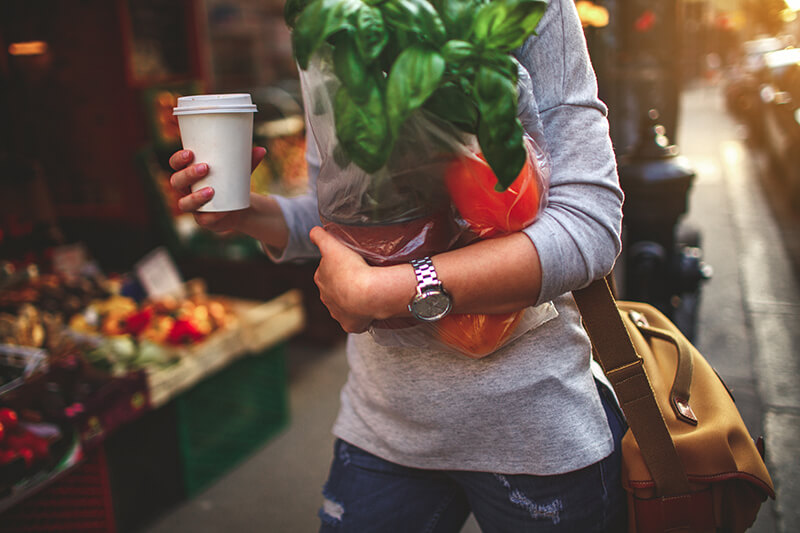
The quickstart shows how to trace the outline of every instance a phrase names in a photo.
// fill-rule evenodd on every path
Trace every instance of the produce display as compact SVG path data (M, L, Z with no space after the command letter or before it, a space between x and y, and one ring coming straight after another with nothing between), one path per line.
M5 279L5 286L0 287L0 343L36 347L45 347L59 335L65 323L74 315L82 310L93 300L107 297L110 292L110 282L98 276L85 276L78 278L72 278L51 274L41 274L35 266L31 266Z
M185 282L181 296L146 297L140 285L127 276L106 277L100 274L78 277L41 272L35 267L16 269L4 265L4 274L0 279L0 498L24 492L48 476L64 470L79 460L84 450L96 445L119 426L135 419L150 408L150 375L160 375L165 370L178 370L167 374L170 380L188 373L179 365L183 360L213 353L219 361L232 356L223 349L244 350L246 345L230 343L230 337L241 337L241 320L228 301L208 295L203 280ZM199 380L203 370L195 363L188 377ZM211 336L217 339L205 352L198 351ZM166 391L158 389L162 401Z
M123 295L124 281L118 277L108 278L100 276L73 278L50 274L40 274L35 268L29 270L0 292L0 344L44 348L57 352L67 336L83 340L84 357L94 365L114 375L120 375L130 370L164 367L175 363L179 357L174 348L185 347L201 342L212 333L235 323L236 317L224 303L207 295L204 284L199 280L186 283L187 295L181 298L138 299ZM0 380L11 380L14 368L0 368Z
M0 498L6 495L16 486L23 485L39 473L51 471L61 462L71 445L73 432L68 423L58 388L59 380L54 380L50 374L50 362L43 350L9 345L0 345L0 372L6 378L12 377L0 387Z
M68 325L70 331L96 339L94 347L83 355L94 365L107 370L116 375L135 369L170 366L179 360L179 354L172 349L179 346L189 346L201 342L213 332L230 326L236 322L236 315L222 302L208 297L201 283L193 283L190 295L183 299L168 297L138 303L132 298L116 295L104 300L91 302L84 311L73 316Z
M85 402L104 387L114 386L109 373L96 371L83 356L86 347L68 337L66 324L94 301L106 299L120 284L99 275L69 276L40 272L36 265L16 268L7 263L3 268L5 274L0 285L0 497L23 492L54 473L67 468L80 458L77 421L90 411Z

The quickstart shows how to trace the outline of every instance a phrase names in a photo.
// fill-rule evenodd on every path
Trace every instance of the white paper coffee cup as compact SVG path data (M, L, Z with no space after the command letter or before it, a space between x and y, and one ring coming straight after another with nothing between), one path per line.
M249 94L213 94L180 97L172 113L177 116L183 148L194 152L194 163L206 162L209 167L208 175L193 186L193 191L209 186L214 189L214 197L198 210L205 212L231 211L247 208L250 204L250 186L253 134L253 115L257 110Z

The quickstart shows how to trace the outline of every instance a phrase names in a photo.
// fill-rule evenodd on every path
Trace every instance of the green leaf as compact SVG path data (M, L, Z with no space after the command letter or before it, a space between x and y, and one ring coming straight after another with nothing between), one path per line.
M474 20L472 35L477 46L502 51L510 51L521 46L529 36L535 34L535 30L542 17L547 6L547 0L494 0L480 8Z
M284 7L284 20L289 28L293 28L297 18L300 14L312 0L286 0Z
M414 45L401 53L392 67L388 80L386 91L386 98L389 120L392 127L392 131L396 133L409 114L423 105L439 85L445 70L445 62L443 58L437 51L430 47L422 45Z
M522 136L523 128L517 116L517 95L515 85L500 72L484 66L477 71L474 87L474 94L478 105L479 117L477 137L482 151L498 180L498 190L504 190L513 183L526 161L527 155Z
M387 25L391 27L418 35L422 39L432 43L440 47L446 41L446 33L444 25L435 8L426 0L388 0L379 6Z
M337 77L356 103L364 103L370 96L372 80L368 80L371 76L370 70L362 57L356 44L354 36L347 32L341 32L335 36L333 53L334 71Z
M505 52L490 50L485 50L479 57L479 63L491 69L500 73L505 77L513 84L517 83L519 73L517 60L511 55Z
M361 0L314 0L298 15L292 35L292 40L295 56L301 68L306 70L310 58L326 39L336 33L343 30L354 31L355 27L354 17L364 4Z
M466 41L452 39L446 42L442 49L441 53L448 65L448 67L456 67L468 60L476 58L476 51L474 45Z
M389 71L399 55L405 50L411 46L422 43L422 40L414 33L400 29L394 29L389 38L389 40L383 51L380 59L382 67L385 72Z
M440 15L446 29L448 38L464 40L468 39L471 31L473 20L481 5L486 3L480 0L433 0L433 4Z
M368 62L377 58L381 53L389 38L389 32L387 32L381 12L378 8L363 4L361 8L357 11L355 22L356 27L355 36L357 46L362 57Z
M381 90L376 83L371 89L366 103L360 104L355 102L343 86L337 92L334 99L334 111L336 132L342 148L351 160L366 172L373 173L383 166L387 161L393 145Z
M446 84L437 89L423 107L444 120L452 123L463 131L473 134L477 132L478 111L475 102L459 87L453 84Z

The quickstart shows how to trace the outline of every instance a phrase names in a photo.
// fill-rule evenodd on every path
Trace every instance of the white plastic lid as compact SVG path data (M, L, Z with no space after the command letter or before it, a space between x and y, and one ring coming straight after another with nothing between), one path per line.
M186 96L177 98L177 106L173 110L173 115L205 114L206 113L234 113L257 112L257 108L252 102L250 94L244 93L238 93L236 94L219 94Z

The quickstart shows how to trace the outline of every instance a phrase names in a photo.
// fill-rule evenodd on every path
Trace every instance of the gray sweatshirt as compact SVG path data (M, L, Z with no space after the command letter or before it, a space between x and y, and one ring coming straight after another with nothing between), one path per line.
M612 451L613 443L590 369L591 347L570 292L610 272L620 250L621 196L604 104L598 99L596 80L588 55L584 35L572 0L551 0L537 31L514 55L530 74L532 89L520 93L520 117L528 130L546 145L552 164L548 202L538 219L523 231L538 249L542 271L542 286L538 304L552 301L559 314L484 359L476 360L430 347L401 348L378 345L369 333L348 335L347 348L350 375L341 393L341 408L333 429L334 435L388 460L411 467L545 475L567 472L599 461ZM289 245L280 254L267 250L275 261L289 261L319 254L307 237L309 229L319 223L314 186L320 156L311 137L308 150L311 190L307 196L278 199L290 228Z

